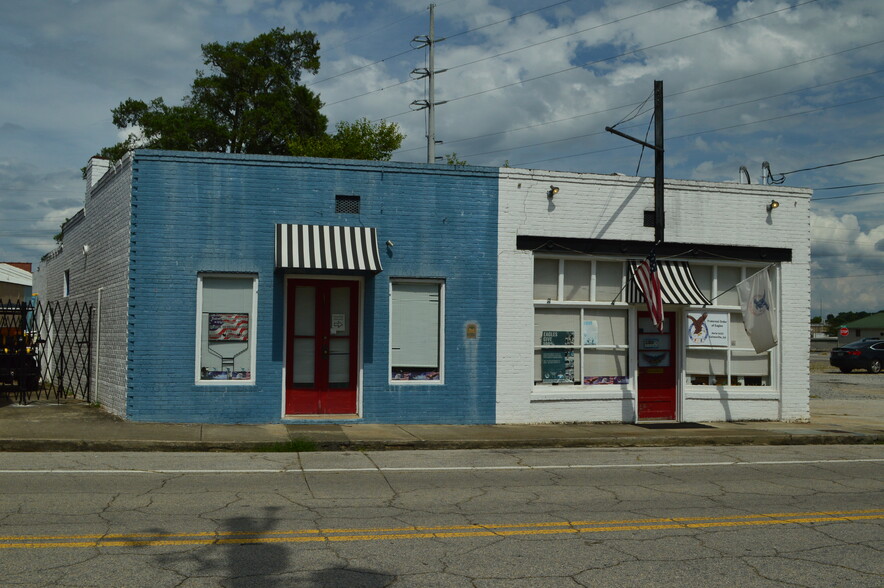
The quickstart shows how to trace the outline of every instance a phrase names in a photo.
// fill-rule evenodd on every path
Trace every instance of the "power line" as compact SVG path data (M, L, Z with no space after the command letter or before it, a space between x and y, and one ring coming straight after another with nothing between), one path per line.
M311 87L318 84L350 74L384 62L388 60L393 59L420 49L420 47L414 47L409 49L362 66L331 76L305 84L306 87ZM366 95L366 93L343 100L338 101L341 102ZM414 80L407 80L396 85L400 85ZM371 93L383 90L387 88L380 88L380 89L367 93ZM332 103L336 104L339 102Z
M483 25L444 37L438 40L447 40L486 28L514 20L523 16L544 10L570 2L572 0L562 0L558 2L539 8L527 11L506 19ZM683 2L687 0L679 0Z
M813 189L816 191L831 190L851 188L858 187L870 186L884 184L884 182L874 182L870 183L855 184L840 186L829 187L817 188Z
M305 86L309 87L356 72L404 55L423 48L424 47L412 47L412 48L341 73L305 84ZM573 0L561 0L563 1L536 9L524 12L509 18L456 33L436 40L438 42L450 39L499 24L513 20L525 15L537 12L569 2ZM377 89L331 103L326 106L340 103L405 84L415 80L410 79L399 82L393 85ZM411 15L392 24L398 23L413 17L415 15ZM683 2L687 0L679 0Z
M884 194L884 191L877 191L873 192L870 192L844 195L824 198L813 198L810 202L824 201L836 199L841 199L846 198L866 196L873 195Z
M446 99L449 103L511 87L542 79L563 73L623 57L637 54L645 51L681 41L740 24L796 8L819 1L820 0L805 0L805 1L786 7L702 31L640 48L612 56L596 60L591 60L575 66L534 77L492 88L475 92L454 98ZM408 111L380 118L375 120L387 120L407 114L412 111Z
M868 160L876 158L884 157L884 153L875 155L856 159L821 165L785 172L777 175L783 176L806 171L810 171L823 168L836 166Z
M667 140L686 138L693 137L699 135L748 126L798 116L815 113L831 109L884 98L884 94L868 98L822 107L815 109L768 118L750 122L737 124L728 126L669 137L667 137ZM562 159L567 159L602 152L620 149L621 147L609 148L575 154L555 157L518 163L515 165L526 165ZM883 154L874 157L884 156Z
M667 121L671 121L730 108L741 106L752 103L807 91L852 80L858 78L879 73L884 70L877 71L829 82L822 83L817 85L772 95L765 96L732 104L694 112L668 118ZM520 149L576 139L581 139L606 134L602 130L589 133L576 135L564 138L489 151L465 154L464 157L472 157ZM627 115L618 125L640 115L641 111L634 115ZM636 128L640 125L633 125L625 128ZM646 101L639 104L643 105Z
M517 52L562 39L617 23L660 10L679 4L686 2L688 0L678 0L678 1L628 16L617 19L574 32L534 43L496 54L446 68L450 71L485 61Z
M804 60L787 65L765 70L742 76L668 94L669 97L679 96L762 75L801 65L879 44L884 43L884 39L848 49ZM446 144L452 144L510 133L573 120L580 118L614 111L640 104L640 101L628 104L580 114L573 116L495 132L452 140L447 140ZM848 80L878 73L884 70L875 71L845 79ZM424 148L418 147L398 151L404 153Z

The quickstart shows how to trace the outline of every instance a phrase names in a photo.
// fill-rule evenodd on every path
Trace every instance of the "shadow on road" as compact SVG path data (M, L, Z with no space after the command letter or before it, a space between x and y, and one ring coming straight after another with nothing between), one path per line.
M280 507L264 507L264 517L233 517L219 521L218 536L212 543L191 547L185 551L169 552L157 555L156 559L163 568L172 570L191 579L210 580L228 588L268 588L301 586L321 588L345 586L349 588L381 588L389 585L395 580L393 576L369 569L337 566L317 570L299 558L300 544L291 542L271 543L266 540L277 536ZM171 534L165 529L153 528L151 533L167 537Z

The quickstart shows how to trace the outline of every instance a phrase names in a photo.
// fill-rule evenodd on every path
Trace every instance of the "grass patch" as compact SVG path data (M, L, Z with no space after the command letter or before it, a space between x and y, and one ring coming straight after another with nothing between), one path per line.
M273 443L259 446L253 451L264 452L312 452L317 450L316 443L311 440L300 438L295 438L285 442Z

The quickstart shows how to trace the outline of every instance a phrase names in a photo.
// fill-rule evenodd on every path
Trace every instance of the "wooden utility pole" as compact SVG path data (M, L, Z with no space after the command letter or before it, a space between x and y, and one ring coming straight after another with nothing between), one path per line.
M665 224L664 201L664 136L663 113L663 81L654 81L654 106L655 138L654 145L621 132L612 127L605 127L605 130L612 133L654 150L655 158L654 193L655 245L664 242Z

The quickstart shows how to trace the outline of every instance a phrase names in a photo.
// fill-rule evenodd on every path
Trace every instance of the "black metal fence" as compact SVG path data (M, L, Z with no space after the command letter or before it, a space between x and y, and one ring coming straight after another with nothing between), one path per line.
M93 305L65 300L54 302L0 302L0 394L5 394L7 398L23 404L40 399L61 399L71 397L91 400L91 352Z

